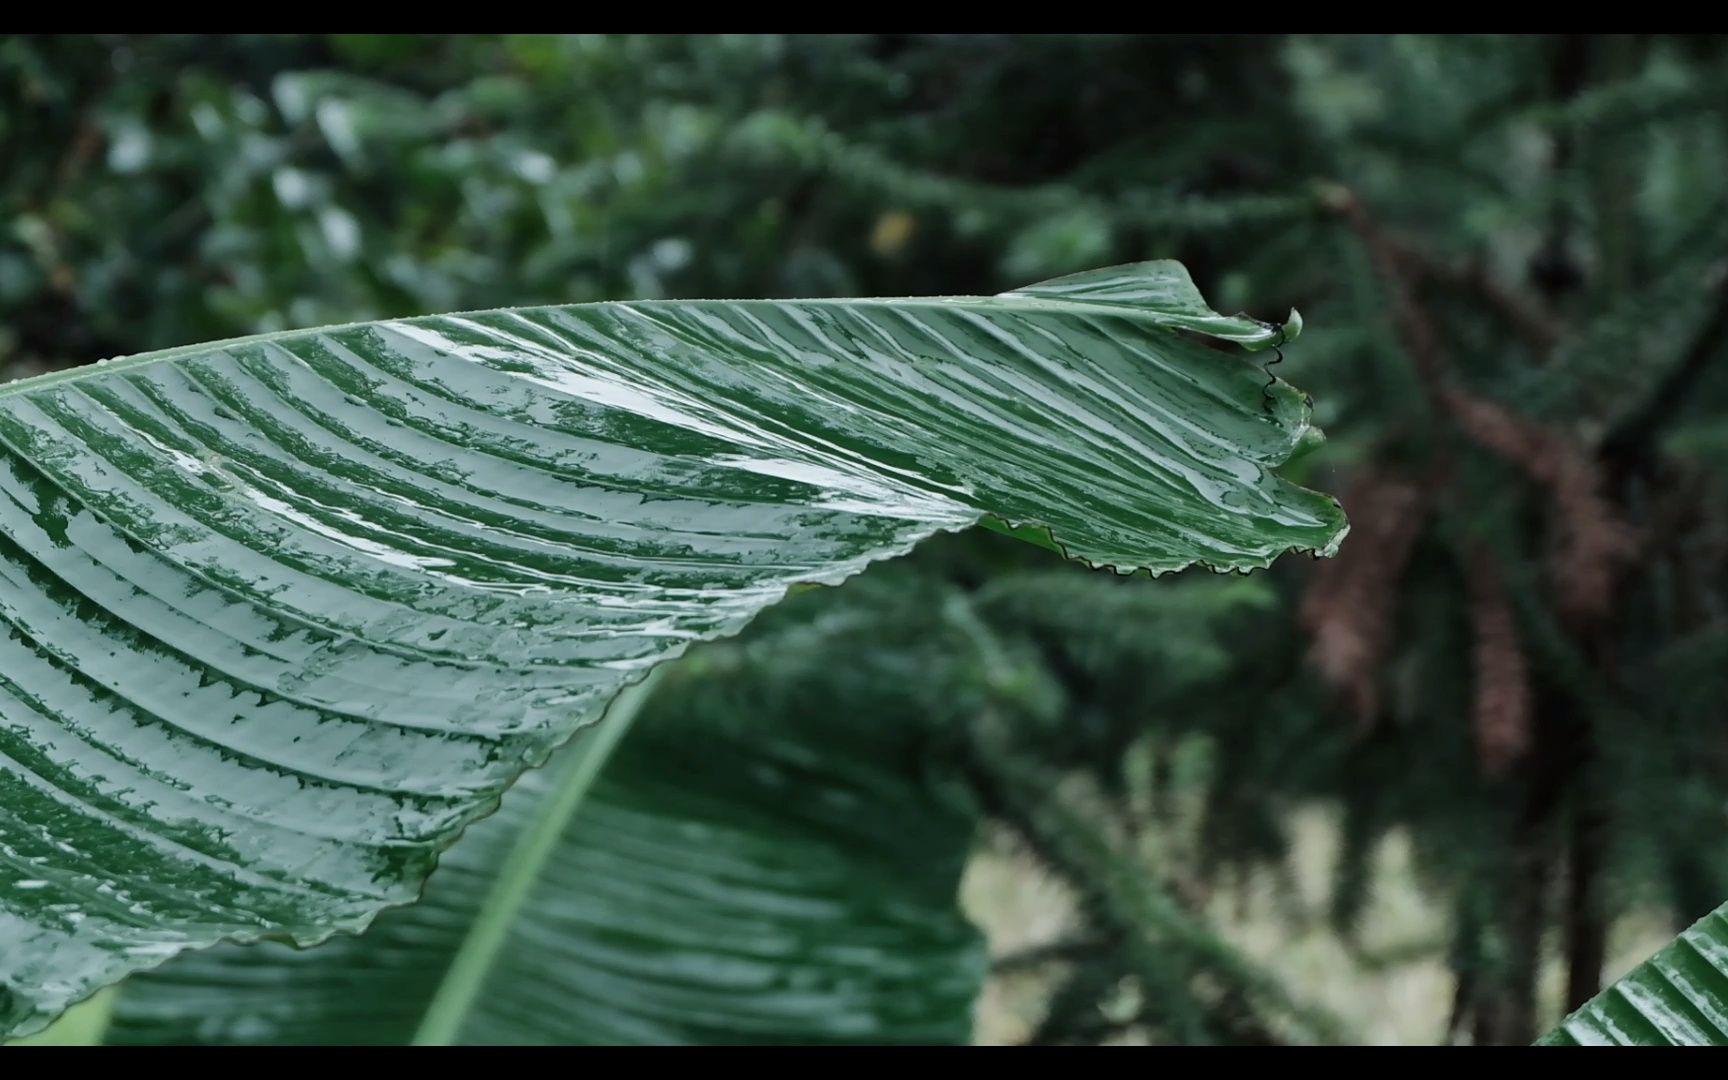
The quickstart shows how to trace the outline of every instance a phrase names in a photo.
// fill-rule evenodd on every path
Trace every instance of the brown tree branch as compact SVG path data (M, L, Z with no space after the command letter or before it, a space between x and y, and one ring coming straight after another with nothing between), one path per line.
M1435 322L1417 301L1410 275L1395 241L1352 192L1338 185L1322 197L1355 231L1383 278L1395 319L1428 399L1469 439L1512 464L1549 494L1553 525L1550 569L1560 610L1577 625L1589 624L1606 616L1620 573L1636 554L1636 536L1604 491L1602 470L1589 453L1563 432L1521 416L1504 404L1480 397L1449 382L1449 367Z
M1431 321L1416 301L1404 252L1359 200L1353 191L1335 184L1321 194L1322 204L1342 217L1357 235L1383 280L1390 299L1394 319L1403 335L1425 392L1440 405L1446 365L1439 337Z
M1565 322L1536 296L1495 280L1481 261L1475 260L1462 266L1443 261L1406 240L1387 234L1384 239L1397 258L1402 261L1413 279L1427 278L1457 291L1474 296L1494 312L1539 355L1547 355L1555 349L1566 334Z

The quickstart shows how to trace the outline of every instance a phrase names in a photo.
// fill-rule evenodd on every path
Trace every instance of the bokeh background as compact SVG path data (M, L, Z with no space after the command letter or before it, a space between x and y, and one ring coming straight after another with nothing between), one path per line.
M947 591L980 598L1014 659L1041 679L1045 719L1008 739L984 790L990 823L969 868L962 902L990 935L995 967L973 1034L977 1042L1525 1042L1728 895L1728 362L1728 38L1709 36L974 35L104 35L0 37L0 378L251 332L454 310L609 299L987 294L1111 262L1180 258L1218 310L1307 321L1277 373L1309 391L1329 443L1291 469L1292 479L1341 494L1355 529L1337 560L1287 559L1265 574L1121 583L986 533L930 544L857 595L909 627ZM958 700L939 665L895 668L932 702ZM869 687L833 694L834 712L869 710Z

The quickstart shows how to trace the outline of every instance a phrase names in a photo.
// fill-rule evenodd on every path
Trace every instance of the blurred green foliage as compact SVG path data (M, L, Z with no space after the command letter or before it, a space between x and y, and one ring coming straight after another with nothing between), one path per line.
M1258 50L1271 66L1273 42L1241 39L1227 56L1179 40L979 35L931 40L854 37L97 36L0 41L0 142L5 170L0 305L10 329L4 355L55 363L264 330L486 306L668 296L911 295L1002 288L1167 247L1173 232L1242 220L1287 220L1308 206L1302 196L1264 196L1188 214L1196 178L1156 168L1159 134L1202 131L1201 113L1239 129L1227 101L1272 100L1271 88L1233 54ZM1133 162L1131 171L1108 168L1111 155Z

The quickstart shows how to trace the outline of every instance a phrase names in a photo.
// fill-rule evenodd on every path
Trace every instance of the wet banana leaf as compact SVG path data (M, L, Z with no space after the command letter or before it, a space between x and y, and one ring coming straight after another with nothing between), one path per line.
M507 792L502 808L446 853L417 904L384 912L362 936L342 936L307 951L270 943L194 951L121 984L103 1041L123 1045L370 1044L957 1044L969 1042L986 959L981 936L960 913L956 898L976 823L970 801L944 780L957 772L935 735L962 731L983 680L969 642L924 594L879 585L881 578L791 599L735 641L707 646L672 668L634 722L620 709Z
M1592 999L1541 1040L1541 1045L1728 1045L1728 904L1700 920L1631 973Z
M1333 499L1284 483L1272 473L1310 433L1305 397L1220 343L1260 349L1290 330L1209 311L1177 264L1151 263L1076 276L992 298L598 304L419 318L278 334L121 359L0 387L0 845L0 1032L29 1033L96 988L194 947L278 937L305 945L366 926L381 909L413 901L441 851L627 686L697 641L733 634L798 583L835 583L936 533L985 521L1042 532L1071 556L1118 569L1260 568L1285 551L1334 551L1345 525Z

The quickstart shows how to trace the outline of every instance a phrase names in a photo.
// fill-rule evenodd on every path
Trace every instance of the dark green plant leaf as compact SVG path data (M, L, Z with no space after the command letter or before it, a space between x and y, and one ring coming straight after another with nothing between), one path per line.
M442 859L420 903L384 912L367 932L303 951L272 943L198 950L123 982L105 1042L121 1044L487 1044L964 1043L986 967L982 942L955 903L974 828L974 813L940 778L954 770L931 735L962 731L980 679L966 662L974 653L927 597L878 578L792 600L734 641L708 646L672 667L595 785L586 785L631 716L618 708L546 769L532 771ZM540 859L518 857L542 836L555 840Z
M1624 978L1597 995L1541 1040L1540 1045L1728 1045L1728 904L1700 920Z
M0 1031L29 1032L96 987L193 947L281 935L304 945L365 926L381 908L412 901L442 848L625 686L696 641L734 633L798 582L837 582L932 535L996 516L1015 526L1044 526L1071 556L1120 569L1260 568L1286 550L1333 551L1345 529L1336 503L1273 475L1309 430L1305 398L1248 361L1196 340L1197 330L1256 348L1283 333L1251 319L1210 317L1178 264L1152 263L1108 272L1109 288L935 300L621 303L430 317L280 334L138 356L10 385L0 394L0 713Z

